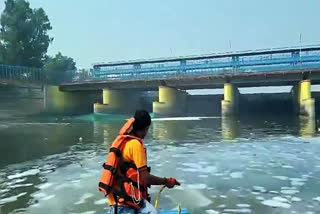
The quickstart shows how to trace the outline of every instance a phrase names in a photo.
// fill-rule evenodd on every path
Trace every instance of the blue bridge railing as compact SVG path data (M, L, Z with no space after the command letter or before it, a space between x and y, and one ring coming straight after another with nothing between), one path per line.
M274 51L246 52L241 53L206 56L182 57L174 59L170 58L157 60L146 60L126 62L99 64L94 66L93 75L93 79L98 80L130 80L149 79L168 78L209 75L221 75L233 73L268 72L286 72L303 70L320 69L320 46L315 47L311 47L284 49L278 49Z
M247 52L210 55L146 60L119 62L95 65L93 70L85 70L61 72L57 71L46 71L42 69L0 64L0 80L28 81L28 82L56 84L72 82L87 82L103 80L109 81L120 80L137 80L160 79L165 79L185 77L235 74L250 73L287 72L313 70L320 70L320 46L305 47Z

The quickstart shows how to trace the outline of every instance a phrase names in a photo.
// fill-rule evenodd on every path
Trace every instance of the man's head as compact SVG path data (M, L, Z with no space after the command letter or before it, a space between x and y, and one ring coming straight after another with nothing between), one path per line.
M132 132L138 137L142 139L147 135L149 127L151 124L151 118L148 112L144 110L137 110L134 116L135 120L133 124L133 128Z

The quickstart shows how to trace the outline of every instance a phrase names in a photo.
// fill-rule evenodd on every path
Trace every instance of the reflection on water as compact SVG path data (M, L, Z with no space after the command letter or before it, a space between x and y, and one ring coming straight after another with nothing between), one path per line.
M223 139L228 140L232 140L238 137L239 133L239 122L238 118L234 117L222 117L221 122L222 135Z
M313 136L316 132L316 122L315 118L305 117L301 116L300 118L299 116L299 132L301 136Z
M154 174L162 176L172 176L181 180L182 186L172 190L166 190L160 202L160 206L170 209L179 204L187 208L193 213L273 213L286 213L319 212L320 166L320 146L314 120L263 117L257 118L244 117L246 118L187 118L178 120L172 119L161 121L154 121L148 136L145 140L148 150L148 160ZM105 160L109 146L127 117L116 118L88 115L84 117L29 121L12 121L0 124L0 201L1 213L19 212L36 214L45 213L102 213L109 209L105 199L97 189L97 185L101 172L101 165ZM150 191L153 199L159 188L154 186ZM299 136L310 136L303 139Z
M187 137L188 129L188 127L186 126L191 125L180 121L179 121L154 121L151 129L152 131L152 138L155 140L166 141L170 139L183 139Z

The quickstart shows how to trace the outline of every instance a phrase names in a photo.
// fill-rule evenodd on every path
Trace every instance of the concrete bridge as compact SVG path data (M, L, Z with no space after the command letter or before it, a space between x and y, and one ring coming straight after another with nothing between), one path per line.
M95 64L92 75L80 80L77 76L68 76L63 84L54 87L50 79L50 72L46 72L39 69L18 66L0 65L0 82L18 85L27 83L44 86L44 106L48 112L65 114L88 113L94 111L98 113L130 113L136 109L144 107L146 92L153 91L158 91L157 100L153 100L152 109L155 114L162 115L185 115L187 105L192 105L193 98L185 91L192 89L224 88L224 96L219 98L221 103L219 106L224 116L237 114L241 97L238 90L239 87L276 86L292 85L292 98L296 112L303 115L314 117L315 111L315 102L311 95L311 84L320 84L320 46L309 46L307 47L299 47L261 50L230 53L222 53L206 55L131 61ZM217 108L216 104L213 108Z
M94 103L94 111L98 113L131 113L134 109L141 108L141 97L145 96L145 91L159 91L158 100L153 102L153 112L158 115L183 115L190 97L185 90L197 89L224 88L224 95L220 103L223 116L238 114L240 96L238 87L276 86L292 86L292 99L295 111L304 116L315 117L315 102L311 95L311 84L320 84L320 46L309 46L307 47L296 47L227 53L222 53L206 55L170 58L118 62L95 64L92 77L82 81L75 81L62 84L58 87L46 87L46 97L50 98L46 105L50 111L65 112L73 112L77 109L87 106L92 106L92 101L97 102L99 99L101 103ZM90 100L85 98L91 96Z

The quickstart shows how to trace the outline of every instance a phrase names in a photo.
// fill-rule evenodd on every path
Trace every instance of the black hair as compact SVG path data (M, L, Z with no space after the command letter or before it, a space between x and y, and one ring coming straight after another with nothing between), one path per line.
M137 110L134 116L135 120L133 124L133 130L139 131L137 130L142 130L151 125L151 117L149 113L147 111L143 110Z

